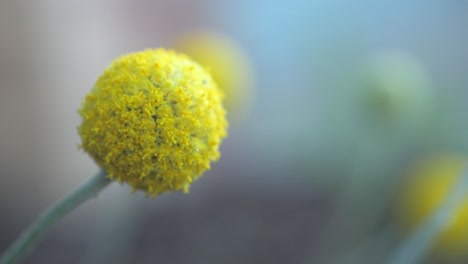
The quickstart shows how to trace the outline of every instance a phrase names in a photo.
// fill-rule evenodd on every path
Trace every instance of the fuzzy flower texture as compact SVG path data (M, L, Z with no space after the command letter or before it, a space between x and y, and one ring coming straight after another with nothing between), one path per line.
M98 164L107 171L110 178L127 183L135 190L141 190L154 197L164 192L183 190L187 192L191 183L210 167L210 162L218 159L220 155L218 149L222 139L226 136L227 123L223 103L223 94L208 72L200 65L184 55L162 49L157 49L127 54L117 59L104 71L91 91L86 97L79 112L83 119L78 129L82 139L82 148L91 155Z

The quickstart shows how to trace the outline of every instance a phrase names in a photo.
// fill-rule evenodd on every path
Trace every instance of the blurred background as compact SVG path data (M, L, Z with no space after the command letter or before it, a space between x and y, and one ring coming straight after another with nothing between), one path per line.
M163 195L155 199L145 199L143 194L130 194L129 187L115 184L58 223L23 263L386 263L406 238L398 223L409 216L393 213L405 181L407 168L428 155L455 153L459 156L468 155L468 129L466 99L468 95L468 1L445 1L337 1L333 0L249 1L178 0L166 1L102 1L2 0L0 8L0 253L45 208L99 170L94 162L76 146L81 142L76 129L80 122L77 108L105 67L120 54L156 47L176 48L176 40L186 33L208 30L226 35L239 46L250 63L248 92L241 95L229 113L229 135L221 147L222 158L191 189L189 195L177 193ZM429 263L468 263L465 257L438 254L421 261Z

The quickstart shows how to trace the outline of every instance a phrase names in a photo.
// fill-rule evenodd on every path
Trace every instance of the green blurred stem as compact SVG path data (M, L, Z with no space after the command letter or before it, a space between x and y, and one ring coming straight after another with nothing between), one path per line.
M419 263L424 259L425 255L433 245L439 234L445 229L451 218L463 202L467 192L468 192L468 168L466 168L463 175L460 178L440 208L429 218L398 248L393 256L388 263L391 264L408 264Z
M385 140L379 133L369 133L363 135L355 155L349 178L345 185L343 190L338 196L334 210L327 225L323 231L319 259L314 261L315 263L333 262L339 252L345 252L362 242L372 231L380 220L386 207L387 200L393 189L392 177L388 177L385 173L392 162L401 149L401 145L396 143L392 145L393 141L389 139Z
M94 197L112 181L105 177L106 176L106 172L103 169L94 176L90 178L73 191L43 212L35 222L27 228L15 242L5 251L0 259L0 264L11 264L16 263L29 252L42 237L49 228L59 220L87 200Z

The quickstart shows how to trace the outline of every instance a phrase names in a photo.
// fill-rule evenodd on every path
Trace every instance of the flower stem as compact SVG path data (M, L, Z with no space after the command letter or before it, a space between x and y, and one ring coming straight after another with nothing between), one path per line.
M25 230L17 239L3 254L0 259L0 264L11 264L16 263L30 251L52 225L87 200L94 197L112 181L105 177L106 173L103 169L94 176L90 178L73 191L43 212L36 221Z
M390 139L385 142L379 133L363 133L358 147L355 154L353 165L350 169L351 171L343 190L338 195L334 209L326 226L322 232L321 242L315 262L320 263L329 262L334 259L339 252L346 252L360 243L373 233L373 231L381 219L385 209L385 205L388 201L394 186L393 177L389 177L387 171L392 171L388 168L393 163L396 156L400 153L402 148L400 144L390 144L395 141Z

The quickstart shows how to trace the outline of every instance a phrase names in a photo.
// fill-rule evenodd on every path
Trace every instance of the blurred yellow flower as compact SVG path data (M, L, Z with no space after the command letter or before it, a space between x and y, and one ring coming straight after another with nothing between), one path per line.
M225 111L222 103L223 95L210 75L200 65L184 55L162 49L156 49L128 54L116 59L99 78L91 91L86 97L79 112L83 119L78 129L82 140L82 148L92 156L96 162L108 172L110 178L127 183L135 190L141 190L153 196L170 191L183 190L187 192L190 184L210 167L210 162L218 159L220 155L218 149L222 139L226 136L227 123L225 119Z
M407 232L413 231L429 217L442 205L468 165L468 158L452 154L429 157L423 160L411 168L404 185L398 198L397 214L399 222ZM446 227L436 240L434 247L436 253L448 256L453 256L468 255L468 192L462 203L456 210Z
M175 42L175 47L193 58L208 69L219 86L226 93L226 105L229 115L242 116L248 107L252 96L251 92L253 84L252 71L251 65L242 48L233 40L223 34L207 31L199 31L185 34L179 37Z

